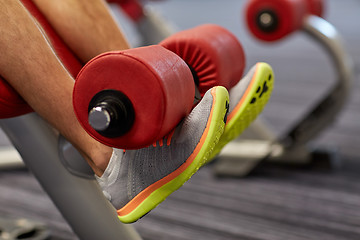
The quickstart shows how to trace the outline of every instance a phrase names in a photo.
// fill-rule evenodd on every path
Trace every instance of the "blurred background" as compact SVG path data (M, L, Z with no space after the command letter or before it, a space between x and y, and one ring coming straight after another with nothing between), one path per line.
M320 239L360 239L360 138L360 0L326 0L324 18L334 26L342 36L344 45L354 62L354 82L348 102L333 124L311 141L309 147L334 153L327 166L280 164L262 161L247 176L240 178L217 176L214 172L214 164L204 167L187 183L149 214L133 225L145 239L170 239L174 240L197 239L287 239L291 240ZM214 23L222 26L234 33L242 44L246 55L246 73L256 62L263 61L268 63L273 67L276 78L275 87L270 101L261 116L277 136L282 136L315 104L330 90L336 80L335 72L330 58L321 46L302 31L297 31L284 39L273 43L261 42L253 37L246 26L244 9L247 1L241 0L165 0L148 2L146 6L161 17L176 31L186 29L206 23ZM0 217L25 217L45 222L52 231L53 239L77 239L50 200L30 173L19 164L20 167L3 169L0 173ZM141 45L141 37L124 13L114 8L114 12L133 47ZM0 145L9 155L0 155L0 161L6 161L8 157L16 158L6 137L2 132L0 136Z

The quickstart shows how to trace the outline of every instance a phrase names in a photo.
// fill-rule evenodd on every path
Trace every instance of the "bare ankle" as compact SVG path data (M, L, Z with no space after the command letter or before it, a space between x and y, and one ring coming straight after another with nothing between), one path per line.
M108 165L110 159L113 151L114 150L110 147L100 144L99 146L92 148L85 158L90 166L93 170L96 175L100 177L103 173Z

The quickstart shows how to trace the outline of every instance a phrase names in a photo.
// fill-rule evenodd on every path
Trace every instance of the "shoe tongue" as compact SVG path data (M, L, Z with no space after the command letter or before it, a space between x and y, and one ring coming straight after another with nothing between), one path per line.
M104 172L101 177L96 176L96 178L98 181L100 185L108 184L111 180L111 175L114 174L115 171L114 170L119 166L125 152L123 149L119 149L113 148L113 151L108 164Z

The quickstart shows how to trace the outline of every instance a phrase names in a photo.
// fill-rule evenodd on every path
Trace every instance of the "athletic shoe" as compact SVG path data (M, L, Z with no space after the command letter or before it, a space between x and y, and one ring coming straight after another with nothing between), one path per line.
M222 149L225 145L240 135L256 118L262 111L270 98L273 89L274 79L273 71L270 65L266 63L258 63L252 67L245 77L239 81L240 82L230 90L230 106L224 133L221 137L213 152L208 160L209 163Z
M146 148L135 150L128 150L124 151L114 149L113 155L104 174L98 181L105 195L117 210L118 216L121 221L125 223L130 223L136 221L153 209L167 197L183 185L206 161L218 142L224 130L226 117L229 105L229 98L227 90L223 87L214 87L208 91L199 103L192 111L175 129L175 130L163 139Z

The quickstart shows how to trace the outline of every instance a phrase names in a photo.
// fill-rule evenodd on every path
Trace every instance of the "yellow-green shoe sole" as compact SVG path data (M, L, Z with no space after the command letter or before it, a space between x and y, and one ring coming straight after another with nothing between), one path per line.
M223 87L214 87L211 91L213 98L213 102L210 116L204 133L194 151L186 161L180 167L170 174L151 185L140 193L126 205L121 209L117 211L120 221L127 223L131 223L136 221L149 212L168 197L172 193L178 189L204 164L205 164L211 153L219 141L220 138L224 131L225 125L224 119L228 110L229 96L227 90Z
M255 72L245 92L240 100L237 104L235 108L229 113L224 133L221 137L213 152L207 161L209 162L217 155L219 154L222 149L225 145L239 136L256 118L262 111L267 103L271 95L273 88L275 79L273 71L270 65L266 63L261 62L256 64L255 68Z

